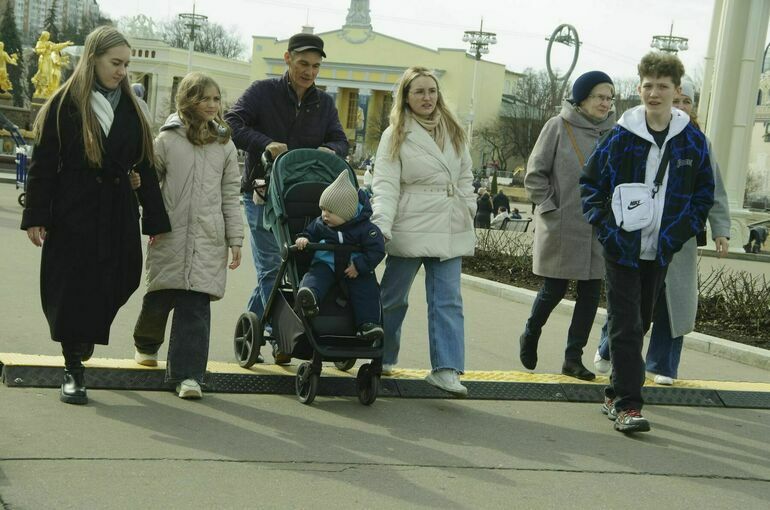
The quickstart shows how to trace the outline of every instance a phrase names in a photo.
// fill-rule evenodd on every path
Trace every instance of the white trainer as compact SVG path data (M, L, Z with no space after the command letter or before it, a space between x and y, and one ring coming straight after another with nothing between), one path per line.
M134 359L137 364L149 367L158 367L158 357L157 353L149 354L145 354L135 349L135 354Z
M176 385L176 390L180 398L187 399L198 399L202 398L202 391L200 386L198 382L192 379L187 379Z
M453 369L445 368L431 372L424 380L433 386L449 393L456 397L461 398L467 396L467 388L460 383L459 376L457 372Z
M670 377L658 374L656 374L653 379L655 384L662 385L670 386L674 384L674 379Z
M393 364L383 364L382 366L382 370L381 374L385 376L391 376L393 373L395 369L395 365Z
M594 358L594 366L597 373L603 374L607 374L611 372L612 368L612 362L601 357L598 349Z

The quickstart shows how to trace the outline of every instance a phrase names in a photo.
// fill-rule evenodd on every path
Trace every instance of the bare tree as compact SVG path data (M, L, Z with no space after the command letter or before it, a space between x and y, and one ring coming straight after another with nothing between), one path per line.
M217 23L205 23L196 28L194 50L198 52L213 54L228 58L241 58L245 51L244 45L234 30L229 30ZM162 40L171 46L184 49L189 48L190 30L186 25L186 21L179 19L159 24L159 35Z
M624 77L613 79L615 91L615 110L618 119L627 110L641 103L637 88L639 84L639 77Z

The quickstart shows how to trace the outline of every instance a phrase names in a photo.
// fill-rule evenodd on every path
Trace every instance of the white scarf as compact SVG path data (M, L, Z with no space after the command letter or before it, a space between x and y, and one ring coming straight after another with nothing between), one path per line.
M100 124L105 136L108 136L114 119L114 112L110 103L102 94L96 91L92 91L90 101L91 106Z

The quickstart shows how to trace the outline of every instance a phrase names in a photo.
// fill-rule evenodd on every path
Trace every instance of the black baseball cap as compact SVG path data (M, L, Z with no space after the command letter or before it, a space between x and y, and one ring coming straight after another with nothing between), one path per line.
M299 33L294 35L289 39L288 50L290 51L305 52L303 51L313 50L319 52L325 59L326 55L324 51L323 52L324 44L322 39L316 35L307 33Z

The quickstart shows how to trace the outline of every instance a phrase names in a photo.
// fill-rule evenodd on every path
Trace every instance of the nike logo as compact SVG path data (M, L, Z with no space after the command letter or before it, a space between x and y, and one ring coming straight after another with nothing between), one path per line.
M641 200L635 200L630 202L627 208L627 210L632 210L638 207L643 204L643 201Z

